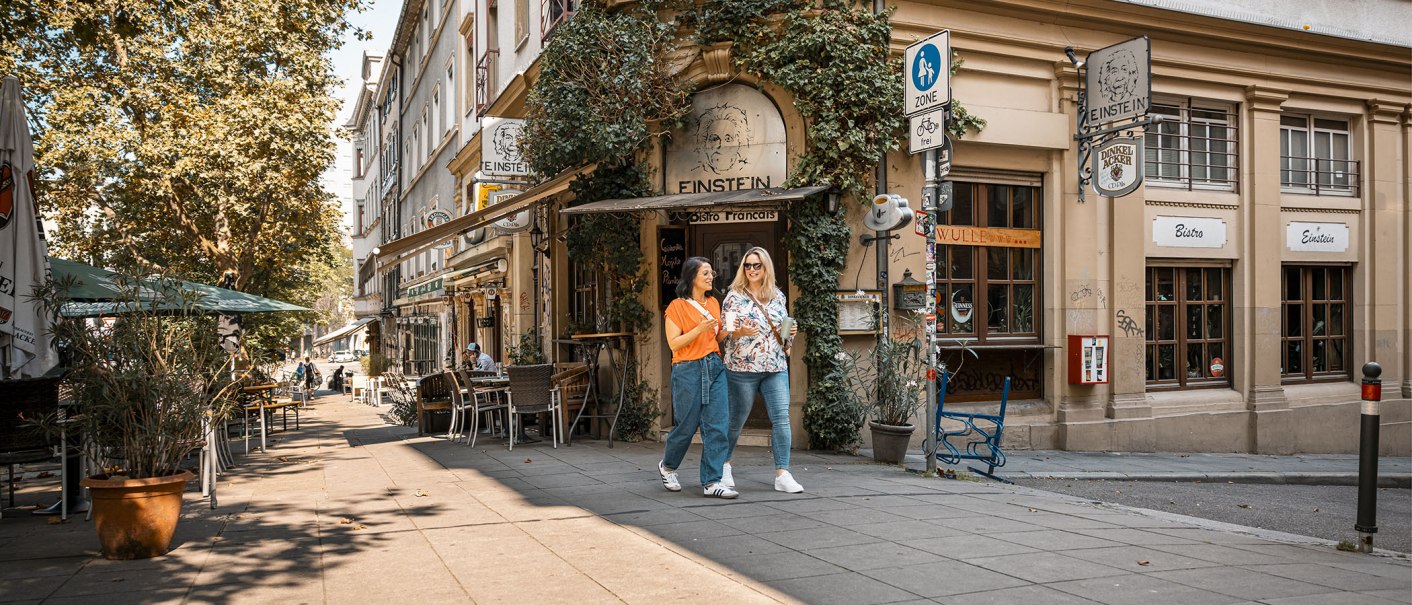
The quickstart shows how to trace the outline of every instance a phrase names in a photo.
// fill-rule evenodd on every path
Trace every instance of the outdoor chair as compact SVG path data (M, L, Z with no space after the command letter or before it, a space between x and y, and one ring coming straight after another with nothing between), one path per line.
M554 389L552 381L553 367L550 363L537 365L515 365L507 368L510 383L508 397L508 417L509 446L512 451L516 434L517 417L523 415L548 413L553 427L552 443L555 448L562 437L560 404L559 393ZM542 435L548 436L543 427L539 430Z
M589 366L585 363L576 363L561 363L555 364L556 373L552 376L551 380L553 387L559 394L560 414L560 426L569 427L571 416L586 404L590 377ZM572 432L566 432L564 439L565 444L572 444Z
M417 380L415 396L418 422L418 435L426 435L431 427L431 417L444 414L450 416L452 411L452 398L453 392L460 392L451 376L446 373L428 375Z
M475 386L474 379L494 376L494 372L462 371L467 387L463 395L458 389L458 395L462 395L462 401L458 408L458 415L464 415L468 421L466 444L474 446L480 430L480 419L483 414L489 421L493 433L494 421L493 412L508 410L508 396L506 387L493 387Z
M7 481L9 485L9 506L15 506L16 465L50 461L56 457L54 447L60 445L26 426L25 422L53 412L59 404L58 379L30 379L0 382L0 464L8 468Z

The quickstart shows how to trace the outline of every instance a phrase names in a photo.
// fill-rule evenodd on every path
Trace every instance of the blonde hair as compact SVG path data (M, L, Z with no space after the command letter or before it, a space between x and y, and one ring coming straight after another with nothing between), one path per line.
M758 245L747 250L742 256L738 269L729 289L744 294L748 294L748 279L745 273L745 263L749 256L756 255L763 267L764 276L761 284L763 290L757 298L763 303L771 301L778 290L772 260L768 252Z

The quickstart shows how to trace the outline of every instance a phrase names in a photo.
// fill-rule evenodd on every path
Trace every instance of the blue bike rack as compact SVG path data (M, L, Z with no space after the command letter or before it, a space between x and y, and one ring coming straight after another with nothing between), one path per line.
M933 428L933 443L940 444L935 453L939 461L948 464L956 464L963 460L977 460L989 467L984 471L974 467L966 467L971 471L989 478L1009 484L1013 482L995 474L996 468L1006 465L1006 457L1001 446L1004 424L1004 418L1011 382L1010 376L1005 378L999 414L966 413L945 411L944 404L950 373L942 370L937 398L937 411ZM962 422L963 428L955 431L943 431L940 424L943 418ZM955 437L964 448L964 453L951 441ZM989 423L985 426L978 426L977 422Z

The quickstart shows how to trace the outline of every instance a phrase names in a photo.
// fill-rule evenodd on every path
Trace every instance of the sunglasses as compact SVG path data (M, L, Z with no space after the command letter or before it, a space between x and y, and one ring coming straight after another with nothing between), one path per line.
M760 270L764 267L763 263L756 262L758 263L744 263L743 267L748 270Z

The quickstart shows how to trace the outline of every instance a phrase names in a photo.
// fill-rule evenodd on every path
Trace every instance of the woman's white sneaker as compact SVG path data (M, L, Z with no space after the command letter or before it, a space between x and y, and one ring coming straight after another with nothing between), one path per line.
M732 488L736 486L733 476L731 464L728 462L723 464L721 483L727 487Z
M788 493L801 493L804 491L802 486L796 481L788 471L785 471L775 478L774 486L775 490Z
M667 471L659 460L659 474L664 487L669 491L678 492L682 489L676 471Z
M738 492L718 482L707 485L703 488L704 496L709 497L715 497L727 499L733 499L738 496Z

